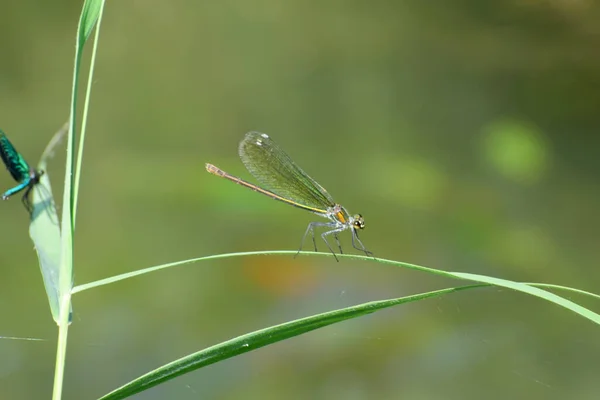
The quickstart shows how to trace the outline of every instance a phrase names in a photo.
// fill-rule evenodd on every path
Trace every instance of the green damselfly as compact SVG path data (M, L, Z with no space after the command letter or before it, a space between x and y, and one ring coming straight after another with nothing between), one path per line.
M247 169L264 187L260 187L234 176L209 163L205 164L207 171L215 175L222 177L279 201L312 212L328 219L328 222L310 222L303 236L299 251L301 250L306 237L310 232L316 252L317 250L314 229L320 227L326 228L321 237L337 261L337 257L327 239L327 235L332 235L335 239L341 254L342 248L337 234L348 229L352 232L352 244L354 248L363 252L369 256L373 254L365 248L358 236L358 230L366 228L364 219L361 214L352 215L342 206L334 201L327 191L293 162L289 156L266 134L253 131L246 134L239 146L239 156Z
M44 173L44 171L38 171L30 167L23 157L15 148L9 140L4 132L0 130L0 155L7 169L15 181L17 181L18 185L9 189L2 194L2 200L8 200L11 196L24 190L26 191L22 197L22 203L30 214L33 208L29 200L29 195L34 186L39 183L40 178Z

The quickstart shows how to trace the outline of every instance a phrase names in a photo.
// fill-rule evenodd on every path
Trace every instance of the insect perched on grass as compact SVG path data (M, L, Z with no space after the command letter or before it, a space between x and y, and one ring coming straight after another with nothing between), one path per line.
M373 255L365 247L359 238L357 232L366 226L362 215L358 214L352 216L344 207L334 201L327 191L293 162L289 156L266 134L258 132L248 132L239 145L239 156L247 169L265 188L260 187L233 176L211 164L206 164L207 171L215 175L222 177L279 201L309 211L326 218L330 222L310 222L303 237L299 252L307 236L310 232L315 249L317 251L314 232L315 227L324 227L329 229L320 235L337 261L337 256L327 240L327 235L332 235L336 241L341 255L342 249L337 234L348 229L352 232L352 244L354 248L363 252L367 255Z
M8 190L2 194L2 199L7 200L13 195L25 190L22 200L23 204L31 215L33 208L29 200L29 195L34 186L39 183L41 177L45 172L32 169L19 152L14 147L4 132L0 130L0 156L5 164L7 169L15 181L17 181L18 185Z

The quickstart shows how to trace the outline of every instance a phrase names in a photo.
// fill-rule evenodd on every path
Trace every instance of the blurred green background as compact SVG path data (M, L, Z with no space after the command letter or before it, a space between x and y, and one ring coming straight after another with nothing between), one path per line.
M556 283L599 292L600 272L598 266L600 106L600 6L591 1L382 1L376 2L235 0L218 2L136 0L107 3L95 75L75 243L75 280L78 284L157 264L224 252L297 248L307 223L318 219L204 172L206 161L253 182L237 156L237 145L248 130L265 131L352 213L363 213L367 226L360 238L378 256L449 270L493 275L514 280ZM135 397L142 399L481 399L596 399L600 390L598 326L558 307L506 290L486 289L410 304L307 334L192 373ZM457 284L424 274L368 263L320 257L245 257L204 263L156 273L75 295L74 320L70 333L64 398L93 399L159 365L251 330L361 302L402 296ZM67 120L76 27L81 1L17 1L0 6L0 126L30 162L35 164L49 138ZM0 340L0 398L5 399L49 399L52 385L56 336L21 203L17 198L1 204L0 259L0 336L43 338L47 341ZM59 153L48 171L60 199L64 153ZM1 173L1 188L14 185L8 173ZM598 308L594 301L566 295L584 305ZM345 249L352 250L346 233Z

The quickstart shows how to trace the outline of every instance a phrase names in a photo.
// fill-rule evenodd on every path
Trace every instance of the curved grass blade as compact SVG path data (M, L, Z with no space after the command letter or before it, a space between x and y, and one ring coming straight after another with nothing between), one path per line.
M249 333L192 354L165 365L138 378L100 398L100 400L112 400L123 399L146 390L159 384L198 369L241 354L330 325L376 312L383 309L406 303L482 286L486 285L470 285L460 287L444 289L400 298L370 302L288 322Z
M456 272L451 273L457 278L482 283L487 283L494 286L503 287L538 297L545 300L549 301L568 309L600 325L600 315L582 306L548 291L541 289L537 287L533 287L525 283L515 282L503 279L475 274Z
M52 193L49 174L45 173L41 177L39 183L34 187L32 195L32 210L30 221L29 233L37 253L40 267L53 318L58 324L60 291L59 287L60 261L60 237L61 233L54 199ZM47 162L52 157L56 147L69 129L66 123L53 137L47 146L38 165L39 170L47 171Z
M448 278L464 280L485 284L489 286L496 286L508 288L538 297L551 302L574 312L600 325L600 315L571 301L544 290L540 287L558 288L598 297L598 295L571 288L554 285L535 284L518 282L480 275L457 272L450 272L392 260L356 255L342 254L337 257L365 260L414 270ZM160 270L193 263L217 259L256 255L280 255L284 254L293 255L296 251L258 251L255 252L229 253L195 258L151 267L127 273L74 287L72 293L74 293L152 272ZM314 256L333 256L329 253L302 252L302 254Z
M456 279L474 281L479 283L460 287L444 289L396 299L371 302L305 318L257 331L219 344L177 360L142 376L100 398L106 400L122 399L148 389L161 383L197 369L252 350L348 319L359 317L387 307L463 290L495 286L504 287L539 297L568 309L600 325L599 315L575 303L540 288L543 287L564 290L599 298L596 294L558 285L516 282L480 275L456 272L449 272L396 261L351 255L342 255L342 257L374 261ZM264 252L231 253L204 257L160 265L104 279L75 287L73 293L100 286L163 269L209 260L242 256L276 254L296 254L292 251L270 251ZM326 253L305 253L312 255L331 255Z

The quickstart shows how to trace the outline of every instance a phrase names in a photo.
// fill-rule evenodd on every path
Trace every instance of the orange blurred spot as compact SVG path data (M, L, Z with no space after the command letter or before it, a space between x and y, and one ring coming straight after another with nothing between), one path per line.
M263 289L274 295L299 296L312 292L317 282L317 277L312 263L306 260L294 259L290 256L280 257L270 256L268 257L253 257L247 258L242 268L244 275L252 282Z

